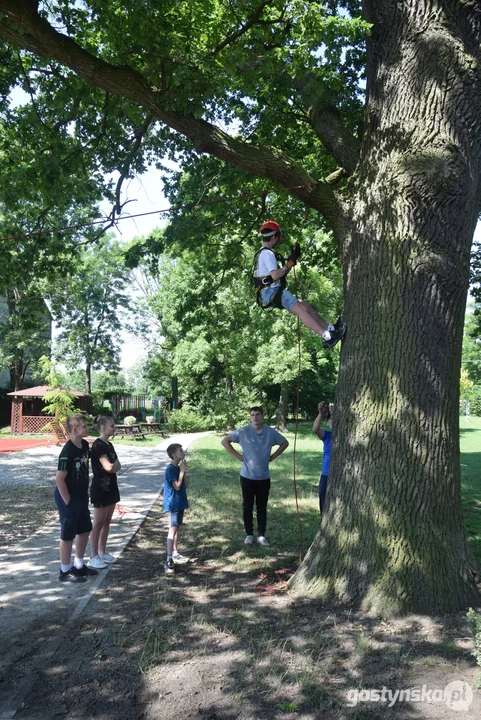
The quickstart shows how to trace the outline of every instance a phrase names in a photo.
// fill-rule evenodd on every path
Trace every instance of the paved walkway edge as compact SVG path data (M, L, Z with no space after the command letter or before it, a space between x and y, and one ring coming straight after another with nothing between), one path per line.
M105 569L100 571L98 576L94 579L87 592L81 599L67 619L64 629L49 642L44 652L37 656L34 661L32 671L19 686L10 700L8 708L0 708L0 720L13 720L16 714L22 707L34 683L34 671L39 668L44 667L53 656L63 640L68 634L71 627L79 617L111 569L111 564ZM119 557L130 543L142 526L162 492L162 483L158 492L153 500L143 512L138 511L140 518L124 538L121 544ZM169 443L181 441L185 450L194 442L202 436L211 433L197 433L188 439L187 436L169 438ZM28 538L19 543L16 547L20 547L32 539L48 531L58 521L56 520L48 523Z

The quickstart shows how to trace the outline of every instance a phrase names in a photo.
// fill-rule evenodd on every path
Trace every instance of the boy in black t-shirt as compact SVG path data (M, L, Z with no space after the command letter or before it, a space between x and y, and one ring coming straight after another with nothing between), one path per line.
M88 433L87 425L84 416L79 413L68 416L66 425L70 438L61 451L59 459L54 496L59 512L61 525L59 582L86 582L86 575L97 575L98 571L88 567L84 563L84 555L92 525L88 504L89 470L89 445L84 439ZM75 556L73 566L71 562L72 547L75 538Z

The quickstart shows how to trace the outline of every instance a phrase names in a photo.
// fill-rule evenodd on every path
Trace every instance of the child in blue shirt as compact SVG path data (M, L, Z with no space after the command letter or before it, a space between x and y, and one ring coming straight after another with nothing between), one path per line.
M163 509L169 512L169 530L167 540L167 558L164 566L166 574L173 574L175 570L175 564L180 564L188 561L188 558L182 556L177 550L177 545L179 530L183 523L184 510L188 508L188 503L186 490L187 486L187 467L185 459L185 452L180 444L174 443L167 447L167 453L171 461L165 470L164 479L164 494Z
M332 430L325 430L320 427L324 414L331 428L332 424L334 405L330 403L328 412L326 412L328 407L326 403L322 402L318 406L318 414L313 424L312 429L313 433L317 435L323 442L323 459L322 468L319 485L319 507L321 516L325 503L325 499L328 481L332 435Z

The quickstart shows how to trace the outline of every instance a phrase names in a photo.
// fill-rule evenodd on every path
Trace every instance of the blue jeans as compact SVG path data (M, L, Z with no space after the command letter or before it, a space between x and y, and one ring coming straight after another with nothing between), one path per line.
M320 477L319 488L318 493L319 491L319 505L320 513L322 516L322 512L325 505L325 500L328 481L328 475L321 475Z

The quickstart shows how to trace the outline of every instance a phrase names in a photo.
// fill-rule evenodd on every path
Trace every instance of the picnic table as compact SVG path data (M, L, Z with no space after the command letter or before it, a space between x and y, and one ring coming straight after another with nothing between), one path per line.
M148 435L148 434L152 434L161 435L163 438L166 434L166 431L160 428L160 423L154 422L152 423L144 422L139 423L141 431Z
M115 435L118 436L134 437L136 439L144 439L146 433L141 430L140 424L134 424L130 425L124 424L115 425Z

